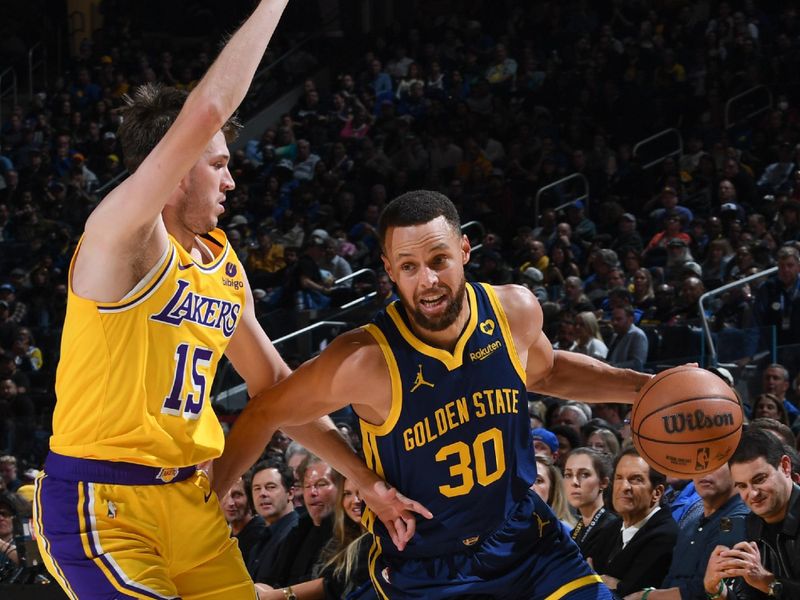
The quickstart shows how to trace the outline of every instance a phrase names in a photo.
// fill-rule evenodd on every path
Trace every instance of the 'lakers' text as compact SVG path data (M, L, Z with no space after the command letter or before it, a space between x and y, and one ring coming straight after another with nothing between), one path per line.
M519 390L510 388L496 388L483 390L474 392L470 398L463 396L446 404L435 410L433 416L427 416L402 432L406 451L411 451L435 440L446 433L473 419L479 419L494 415L518 413L519 407Z
M221 330L225 337L230 337L234 332L241 308L239 304L215 298L203 296L187 289L190 282L178 279L176 291L160 312L149 317L153 320L176 326L186 321L198 324L202 326Z

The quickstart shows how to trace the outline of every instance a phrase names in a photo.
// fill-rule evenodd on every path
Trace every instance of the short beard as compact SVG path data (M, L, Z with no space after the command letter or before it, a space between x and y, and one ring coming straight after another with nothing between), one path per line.
M433 332L437 332L445 330L455 322L460 314L462 309L465 295L465 281L463 278L455 295L449 303L441 317L435 320L430 319L413 305L409 311L410 315L414 322L422 328Z

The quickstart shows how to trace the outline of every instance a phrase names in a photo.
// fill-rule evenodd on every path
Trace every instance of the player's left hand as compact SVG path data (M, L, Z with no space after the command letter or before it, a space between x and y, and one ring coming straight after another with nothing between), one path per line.
M415 535L416 521L415 512L430 520L434 516L425 506L404 496L384 481L380 480L371 485L360 488L364 501L385 526L394 544L399 550L403 550L410 539Z

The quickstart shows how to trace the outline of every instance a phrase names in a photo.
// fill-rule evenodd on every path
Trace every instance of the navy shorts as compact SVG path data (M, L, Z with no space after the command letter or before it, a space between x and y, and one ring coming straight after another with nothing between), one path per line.
M414 557L383 553L377 536L370 553L370 574L379 598L404 599L483 598L525 600L612 600L612 595L582 557L577 546L571 539L551 509L531 490L516 506L502 525L468 550L453 546L455 550L428 557Z

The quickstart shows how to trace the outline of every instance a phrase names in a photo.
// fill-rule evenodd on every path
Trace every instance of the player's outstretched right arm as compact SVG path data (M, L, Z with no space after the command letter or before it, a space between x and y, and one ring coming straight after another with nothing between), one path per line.
M263 0L228 42L208 71L187 99L174 124L132 175L103 200L87 221L84 241L75 268L73 283L76 292L93 300L117 301L130 290L133 271L147 272L165 251L167 242L166 230L160 216L162 210L204 151L211 140L231 116L243 99L288 0ZM119 279L128 280L115 285Z

